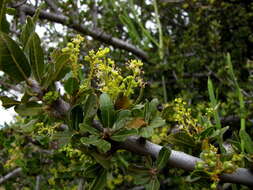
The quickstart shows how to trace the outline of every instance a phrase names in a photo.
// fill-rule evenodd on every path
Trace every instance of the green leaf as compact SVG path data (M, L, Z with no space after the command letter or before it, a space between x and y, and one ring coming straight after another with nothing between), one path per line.
M108 152L106 151L110 150L111 146L112 145L108 142L102 139L101 139L97 136L92 135L89 137L82 137L81 140L82 143L88 145L92 145L96 146L99 150L103 152Z
M114 106L111 100L109 95L105 93L104 92L101 96L100 94L100 101L99 101L100 103L101 117L103 125L103 127L107 128L111 128L113 126L115 114Z
M146 175L134 175L134 184L137 185L142 185L146 184L150 181L150 177L147 173Z
M99 139L97 143L96 144L96 145L100 151L102 151L104 153L108 151L109 149L110 151L111 146L112 145L108 142L104 140L100 139Z
M38 33L33 32L30 36L27 43L25 48L25 52L28 54L33 75L38 82L41 83L44 72L44 55L43 50L41 46L41 42L39 36L36 34Z
M21 131L26 133L30 133L33 132L36 127L35 125L38 121L39 120L36 119L32 120L27 123L21 127Z
M83 122L83 111L81 106L79 105L78 105L74 107L70 110L69 119L71 127L72 128L70 129L79 130L79 124Z
M195 141L193 138L193 137L190 136L186 133L182 131L179 132L174 134L169 135L167 139L167 141L171 143L176 146L180 146L188 148L190 147L194 148L196 146Z
M6 12L6 2L8 1L4 0L1 0L0 3L0 31L7 33L9 32L9 24L7 20L6 19L6 14L5 16Z
M31 73L31 69L30 68L29 63L26 57L15 41L12 40L7 34L0 32L0 70L4 71L7 74L12 78L18 82L24 81L24 80L28 81L28 79Z
M97 100L97 96L94 94L89 94L85 99L83 103L83 110L84 120L83 120L84 122L89 121L91 121L95 116L97 112L98 107Z
M93 164L95 165L91 165L86 168L84 172L84 176L88 178L95 178L101 169L102 169L100 165L98 164Z
M154 132L154 131L152 127L146 126L148 127L144 127L140 129L139 135L145 138L148 138L152 136Z
M157 107L159 103L157 99L154 99L150 102L146 102L144 108L144 116L145 122L149 122L150 120L156 116L157 111Z
M240 142L244 144L242 145L245 149L247 153L252 154L253 154L253 142L249 134L244 130L240 130L239 134L242 141Z
M21 104L14 107L16 108L14 108L17 113L22 116L34 116L39 114L43 111L42 106L42 105L35 102L29 102L25 104Z
M110 157L102 155L94 151L89 153L92 155L92 156L96 161L98 163L102 166L104 167L102 168L108 169L110 168L112 164L110 158Z
M46 88L52 84L54 82L63 78L67 72L68 70L69 54L65 53L57 52L56 55L53 55L54 60L53 63L50 63L50 66L47 77L46 78L44 81L43 86Z
M87 132L93 135L99 135L99 131L95 128L91 126L90 125L85 123L81 123L79 126L81 132Z
M101 169L99 173L98 171L98 176L94 179L89 189L90 190L104 190L105 187L107 183L106 184L107 180L107 171L104 169L103 168L101 172Z
M156 128L164 126L166 124L165 120L163 120L160 116L156 116L155 118L151 120L150 124L147 126L154 128Z
M209 96L211 103L211 105L214 111L214 116L216 128L219 129L221 128L221 123L217 109L217 101L214 94L214 91L212 82L210 78L208 78L208 88Z
M93 145L97 144L99 137L97 136L91 135L93 136L87 137L83 137L80 139L81 143L88 145L92 144Z
M222 128L214 131L212 135L209 136L209 138L216 138L219 139L217 138L223 137L224 133L229 129L229 126Z
M77 79L73 77L69 78L64 84L64 88L67 93L71 95L72 95L78 91L79 87L79 83Z
M153 177L147 185L145 185L146 190L159 190L160 186L160 182L159 182L157 177L154 178Z
M111 137L112 140L118 141L122 141L126 140L126 138L132 135L135 135L139 132L135 129L127 130L122 129L124 130L117 131L119 132L113 133L113 135Z
M21 102L15 100L6 96L0 96L0 100L2 101L2 106L6 108L9 108L16 105L19 105Z
M26 22L26 23L23 27L21 33L21 35L20 40L23 45L23 47L26 47L26 43L27 43L30 36L34 31L35 33L35 25L32 19L32 17L28 16Z
M168 161L171 154L171 150L169 148L165 147L163 147L159 152L158 158L157 158L156 162L156 166L158 170L160 170L165 167Z
M51 138L53 139L51 140L57 141L57 144L58 148L61 148L69 143L70 143L72 137L74 133L74 132L67 130L66 131L62 131L54 133Z
M114 122L113 129L115 131L119 130L125 127L128 127L129 122L133 119L129 117L128 117L126 118L119 119Z
M203 130L199 135L201 139L204 139L212 135L215 129L214 127L209 127L205 129L204 128L204 132Z

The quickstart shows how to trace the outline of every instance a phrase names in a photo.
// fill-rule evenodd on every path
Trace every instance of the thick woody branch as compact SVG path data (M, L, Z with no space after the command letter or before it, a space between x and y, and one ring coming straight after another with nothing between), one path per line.
M150 155L157 158L158 155L160 150L161 150L162 146L157 145L147 141L145 143L141 143L139 142L139 138L135 136L131 136L123 143L122 147L127 150L138 154L145 155ZM196 162L201 161L201 159L187 154L179 151L176 151L172 150L171 155L168 162L169 166L183 169L187 171L190 171L195 170L194 169ZM234 173L230 174L224 174L220 176L222 182L227 182L232 183L243 184L249 186L253 186L253 174L250 170L243 168L238 168Z
M101 42L109 44L117 48L123 49L130 52L144 60L148 60L148 56L147 53L131 44L128 43L120 39L113 37L109 34L106 33L99 29L92 29L92 30L88 28L84 25L79 23L76 20L74 21L67 17L61 14L57 14L44 11L41 11L39 17L41 19L43 19L54 22L59 23L75 30L85 35L88 35L92 37L97 40L101 41ZM22 11L29 15L33 16L36 10L33 6L23 5L22 7Z
M11 178L20 174L22 170L21 168L16 168L16 169L6 175L1 178L0 179L0 184L1 184L7 180Z

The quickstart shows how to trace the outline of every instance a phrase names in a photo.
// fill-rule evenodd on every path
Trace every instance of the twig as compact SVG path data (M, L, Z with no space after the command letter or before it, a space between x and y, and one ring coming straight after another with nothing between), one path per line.
M105 32L101 32L102 30L100 29L92 30L85 26L85 25L81 24L80 25L78 21L72 21L67 17L61 14L57 14L48 12L42 10L40 13L39 18L54 22L59 23L75 30L85 35L88 35L92 37L97 40L101 41L101 42L109 44L117 48L123 49L132 53L144 60L147 61L148 57L147 53L131 44L128 43L118 38L113 37ZM29 15L33 16L36 10L33 6L23 5L22 7L24 12Z
M39 174L37 177L36 175L36 181L35 190L40 190L40 180L41 178Z
M0 85L1 85L6 88L9 89L11 89L15 91L21 92L21 89L16 86L13 85L5 82L1 80L0 81Z
M14 8L17 8L21 6L26 3L27 0L23 0L23 1L18 2L14 4L12 4L13 9Z
M16 168L16 169L2 177L1 179L0 177L0 184L1 184L10 178L15 176L21 173L22 169L20 168Z
M45 1L50 8L56 13L60 13L57 6L53 0L45 0Z
M78 185L78 189L76 190L83 190L83 183L84 181L82 177L80 180L79 178Z

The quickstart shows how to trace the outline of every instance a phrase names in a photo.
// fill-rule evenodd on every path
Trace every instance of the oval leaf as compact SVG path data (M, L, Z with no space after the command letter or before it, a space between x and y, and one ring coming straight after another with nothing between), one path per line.
M106 128L111 128L113 125L114 121L114 117L115 113L114 106L108 94L104 93L100 96L100 103L101 117L103 125Z
M117 141L122 141L126 140L126 138L132 135L136 135L138 133L136 129L132 129L130 130L121 130L115 133L111 136L111 139Z
M25 80L27 81L31 73L31 69L30 68L29 63L26 57L15 41L12 40L7 34L0 32L0 70L2 70L12 78L18 82L24 81Z
M103 170L97 173L100 174L94 179L89 189L90 190L103 190L105 187L107 183L106 184L107 180L107 171L105 169L101 169Z
M171 152L171 150L169 148L165 147L163 147L159 152L158 158L157 158L156 162L156 166L158 170L160 170L165 167L169 159Z
M30 102L26 104L22 104L15 106L15 111L22 116L32 116L37 115L43 111L42 106L39 104L35 102Z
M9 108L13 106L21 104L20 103L20 102L6 96L0 96L0 100L2 101L2 106L6 108Z
M64 84L64 88L67 93L71 95L75 93L75 91L76 93L79 87L79 83L77 79L73 77L69 78Z
M23 27L21 32L21 36L20 39L23 45L23 47L25 47L31 34L35 31L35 24L34 24L32 19L29 15L27 18L26 24Z
M41 46L41 42L39 36L36 34L38 33L33 32L30 36L25 48L25 52L28 54L33 75L38 82L41 83L43 74L44 74L44 55L43 50Z

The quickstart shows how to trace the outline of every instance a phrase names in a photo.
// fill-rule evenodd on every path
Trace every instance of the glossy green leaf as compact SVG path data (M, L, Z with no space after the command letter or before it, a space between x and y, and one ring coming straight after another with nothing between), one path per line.
M54 54L54 59L52 63L50 63L50 68L47 75L46 80L44 80L44 82L43 86L46 88L52 84L54 82L58 80L59 80L64 77L68 70L69 56L69 54L65 53L57 52L55 56Z
M240 142L244 144L242 145L247 153L252 154L253 154L253 143L252 139L248 133L244 130L240 130L239 134L242 141Z
M64 84L64 88L67 93L71 95L72 95L78 91L79 87L79 83L77 79L73 77L69 78Z
M97 100L97 96L94 94L89 94L85 99L83 103L83 110L84 120L83 120L84 122L91 121L95 116L97 112L98 106Z
M168 161L171 154L171 150L169 148L165 147L163 147L159 152L158 157L156 161L156 165L157 169L161 170L161 169L165 167Z
M139 135L145 138L148 138L152 136L154 132L153 128L148 126L146 127L142 127L140 130Z
M210 78L208 78L208 89L210 101L211 101L211 105L214 111L214 116L216 128L219 129L221 128L221 124L218 112L217 107L218 104L214 94L214 91L212 82Z
M126 140L126 138L132 135L135 135L139 132L135 129L127 130L122 129L124 130L117 131L119 132L113 133L113 135L111 137L112 140L118 141L122 141Z
M154 178L153 177L147 185L145 185L146 190L159 190L160 186L160 183L157 177Z
M107 170L103 169L98 172L98 176L94 179L89 189L90 190L104 190L107 183Z
M23 45L23 47L26 47L26 43L27 43L30 36L34 31L35 33L35 25L32 19L32 17L28 16L26 22L26 23L23 27L21 33L21 35L20 40Z
M144 116L145 122L149 122L150 120L156 116L157 111L157 107L159 103L157 99L154 99L150 102L147 101L145 104L144 109Z
M92 144L93 145L97 144L97 143L99 139L99 137L97 136L92 135L92 136L87 137L83 137L79 140L81 140L81 143L88 145Z
M25 80L27 81L31 73L31 71L29 63L26 57L15 41L12 40L7 34L0 32L0 70L4 71L7 74L12 78L18 82L24 81Z
M22 104L15 106L15 111L22 116L34 116L40 114L42 111L43 113L42 105L35 102L29 102L25 104Z
M16 105L19 105L21 102L15 100L6 96L0 96L0 101L2 102L2 106L6 108L9 108Z
M92 157L96 160L96 162L100 164L103 168L108 169L110 168L112 164L110 158L110 157L103 155L94 151L89 153L93 156Z
M39 36L38 37L37 33L33 32L30 36L27 43L26 44L25 51L27 54L29 58L32 71L33 75L38 82L41 83L43 75L44 75L44 54L43 50L41 46L41 42Z
M69 117L69 119L71 128L75 130L79 130L79 124L83 122L83 111L81 106L79 105L78 105L74 107L70 110Z
M81 123L79 126L81 132L87 132L93 135L99 135L99 131L95 128L86 123Z
M164 121L161 117L157 116L155 118L151 120L150 124L147 126L154 128L156 128L164 126L166 124L165 119Z
M209 138L217 138L217 139L221 137L223 137L224 133L229 129L229 126L225 127L224 127L220 129L215 130L212 135L209 136Z
M6 12L6 5L7 1L5 0L1 0L0 3L0 31L3 32L8 33L9 31L9 24L7 20L6 19L6 14L5 16Z
M143 185L147 184L150 180L150 176L147 174L145 175L134 175L134 184L137 185Z
M32 133L33 131L36 127L35 124L39 121L36 119L34 119L30 121L29 122L22 126L21 131L27 133Z
M99 99L101 113L101 117L104 129L105 128L111 128L113 126L115 114L114 106L109 95L105 93L104 93L100 95L100 101Z
M100 139L99 140L96 144L96 145L100 151L102 151L104 153L110 150L111 148L111 144L108 142L104 140Z
M95 165L91 165L86 168L84 172L84 176L87 178L94 178L96 177L98 173L102 168L99 164L93 164Z
M128 117L125 118L119 119L118 119L114 122L113 126L113 130L115 131L121 129L125 127L128 127L129 122L131 122L132 118Z
M103 152L108 152L106 151L110 150L111 146L112 145L108 142L104 140L99 138L98 136L93 136L93 135L89 137L82 137L81 140L82 143L88 145L93 145L97 147L97 148Z
M193 137L190 136L186 133L182 131L179 132L174 134L169 135L167 139L167 141L173 144L173 145L180 146L188 148L190 147L194 148L196 146L195 141L193 138Z

